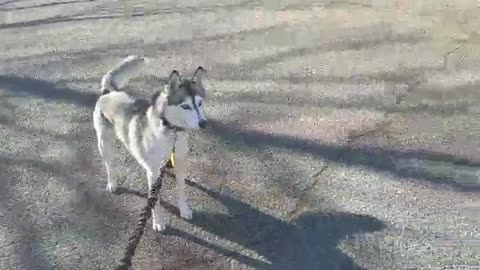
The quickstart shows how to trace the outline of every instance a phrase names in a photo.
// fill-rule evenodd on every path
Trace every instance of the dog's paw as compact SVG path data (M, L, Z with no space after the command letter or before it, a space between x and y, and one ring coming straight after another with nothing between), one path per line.
M106 189L108 191L112 193L114 193L117 189L117 184L109 183L108 182Z
M183 219L187 220L191 220L193 216L193 211L188 204L184 204L186 205L182 205L178 208L180 208L180 215Z
M166 229L166 223L164 222L157 221L153 221L153 230L157 232L164 232Z

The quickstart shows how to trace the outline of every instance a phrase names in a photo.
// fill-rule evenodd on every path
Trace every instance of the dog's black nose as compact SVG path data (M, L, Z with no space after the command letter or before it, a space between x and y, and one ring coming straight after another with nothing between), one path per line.
M207 126L207 121L205 120L201 120L199 123L199 127L203 129Z

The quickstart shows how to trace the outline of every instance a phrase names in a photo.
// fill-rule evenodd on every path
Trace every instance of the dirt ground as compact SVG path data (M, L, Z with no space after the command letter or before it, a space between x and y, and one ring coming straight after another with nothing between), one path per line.
M192 135L190 171L202 184L187 187L195 218L188 222L177 216L174 182L168 177L161 195L169 215L169 226L164 235L153 231L149 222L133 261L135 269L462 269L480 269L480 150L480 2L472 0L357 0L345 1L281 0L113 1L91 0L48 1L36 0L1 0L0 7L0 269L113 269L120 258L127 240L134 227L147 192L145 173L118 143L115 166L119 173L120 195L106 192L106 173L99 157L91 118L101 76L126 55L138 54L156 58L148 67L145 79L137 78L126 91L145 96L151 95L173 68L188 76L200 65L208 69L206 114L210 127Z

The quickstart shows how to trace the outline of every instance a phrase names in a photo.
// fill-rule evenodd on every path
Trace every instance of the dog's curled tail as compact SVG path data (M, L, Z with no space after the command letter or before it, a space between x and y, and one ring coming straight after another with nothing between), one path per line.
M106 73L103 77L101 83L101 91L102 95L108 93L112 91L119 91L128 84L129 80L136 75L141 69L141 68L147 60L145 57L135 56L137 55L132 55L127 57L117 66Z

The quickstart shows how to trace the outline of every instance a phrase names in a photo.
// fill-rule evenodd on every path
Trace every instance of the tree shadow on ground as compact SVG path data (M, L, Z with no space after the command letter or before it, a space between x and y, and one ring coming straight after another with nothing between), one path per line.
M44 80L27 77L22 77L11 75L0 75L0 87L9 92L13 96L30 96L42 98L50 100L55 100L64 101L88 107L93 107L99 95L95 93L92 93L76 91L70 88L59 86L57 84Z
M10 11L23 10L37 8L47 7L51 7L55 6L72 4L79 3L85 3L92 2L95 0L70 0L72 1L57 2L45 3L34 5L26 6L14 7L10 7L0 8L0 11ZM8 4L12 1L8 1L10 2L5 3L3 4Z
M11 23L0 24L0 29L21 28L37 26L42 26L52 24L70 22L101 20L123 18L125 19L166 14L185 14L197 12L210 12L222 9L232 9L241 7L245 8L250 6L254 7L257 1L253 0L247 0L239 3L228 5L224 5L218 4L205 6L183 7L178 8L174 7L170 7L162 9L146 10L143 7L139 8L133 7L132 11L123 10L113 13L108 11L103 14L81 14L65 16L56 16L47 18L28 21L23 21ZM13 12L16 10L28 9L33 8L47 7L55 5L94 2L87 0L76 0L68 2L49 3L32 6L9 8L0 8L0 11Z
M42 233L37 224L33 221L32 214L27 203L18 198L17 193L12 187L14 182L19 175L12 170L9 170L9 163L4 160L0 156L0 168L2 175L0 178L0 207L6 209L5 214L0 215L0 221L3 228L7 229L12 237L3 238L2 248L7 248L13 246L15 256L17 257L21 266L30 269L48 269L52 267L47 256L42 248L41 243L40 245Z
M59 141L63 142L69 146L67 152L71 155L61 156L57 159L43 158L34 150L28 153L18 153L14 156L10 154L0 152L0 164L7 168L12 167L18 167L23 169L29 178L28 185L35 186L40 185L39 189L49 188L46 186L47 182L55 180L61 186L65 186L67 193L72 197L65 197L69 204L68 206L75 210L80 216L86 214L93 214L100 219L89 223L90 233L106 242L111 241L111 239L101 232L102 228L106 228L104 222L108 220L114 224L120 224L126 220L126 216L119 207L113 204L108 192L102 190L98 190L96 181L89 181L90 177L99 175L98 166L94 166L94 162L91 155L97 150L94 144L82 145L78 142L86 138L94 138L92 131L84 130L66 134L60 134L46 130L11 124L4 126L9 126L16 131L17 136L22 137L27 134L42 138L48 141ZM70 213L75 221L77 227L84 224L76 219L75 213L71 212ZM67 223L74 222L63 220ZM72 194L67 191L74 191ZM80 124L82 120L78 122Z
M4 155L0 155L0 164L5 164L13 166L21 166L25 168L33 168L49 175L53 175L55 180L60 180L62 185L66 186L70 190L75 190L75 196L69 199L72 207L77 208L82 212L94 212L97 216L116 221L119 224L124 221L125 215L121 213L117 207L113 205L106 192L100 192L90 183L83 181L74 181L79 179L78 172L84 174L91 169L86 169L85 164L90 161L86 160L78 160L78 163L70 167L65 166L58 163L48 162L36 159L20 158L12 158ZM91 223L89 223L98 229L102 228L105 224L102 224L102 221ZM37 179L32 179L32 182L39 184ZM104 241L108 241L108 237L105 237Z
M7 125L15 122L16 116L15 112L16 106L14 103L9 100L11 96L7 95L0 95L0 124L5 125Z
M369 39L358 39L346 38L342 40L335 40L331 42L324 43L314 47L295 48L285 51L276 53L272 55L263 55L259 57L241 62L240 64L219 64L215 65L215 70L214 74L224 79L243 80L258 80L258 75L256 74L258 70L272 64L283 62L296 57L301 57L318 54L322 52L333 52L355 50L359 50L369 48L374 48L381 45L394 44L413 44L428 41L429 37L423 34L416 32L411 32L413 33L401 34L393 36ZM358 29L360 31L371 28L371 26L367 27L362 27Z
M469 114L469 107L477 105L472 97L478 88L480 83L467 83L450 88L447 93L456 93L456 97L445 100L436 99L437 104L419 103L406 106L401 103L405 95L410 94L412 90L406 93L395 93L391 90L390 96L378 96L374 97L370 96L364 96L359 93L353 97L343 98L327 96L328 97L302 96L297 92L293 91L289 92L272 92L258 93L246 92L230 93L224 96L220 95L213 97L215 101L228 103L241 101L244 102L265 104L278 105L287 105L293 107L297 107L312 106L326 108L355 109L372 109L384 112L389 114L398 113L427 113L435 115L450 116L458 114ZM437 92L437 95L444 93L441 88L422 91L427 93L432 92ZM398 80L398 82L407 82L415 78L405 76L403 80ZM330 82L332 78L326 76L323 80L318 80L325 83ZM349 78L343 77L343 79L338 78L338 82L350 82ZM464 102L458 98L462 93L467 97ZM386 102L387 99L398 101L396 102ZM288 84L292 83L289 79ZM382 80L385 78L378 78Z
M1 3L0 2L0 6L6 5L17 2L27 1L29 0L8 0L6 1L5 1Z
M107 191L99 190L94 183L85 180L85 174L91 174L92 170L86 167L91 160L86 157L75 158L76 162L72 165L62 165L58 162L49 162L33 158L10 157L0 153L0 165L3 175L0 179L2 186L0 190L0 207L6 208L6 215L0 218L1 222L7 226L13 234L14 253L6 253L15 255L20 261L23 267L30 269L52 269L62 260L58 258L63 254L79 256L86 255L96 260L100 260L85 243L90 242L107 250L114 244L122 240L124 224L128 223L133 224L128 214L121 210L121 206L114 204ZM66 194L61 196L68 196L62 210L57 209L58 205L52 210L47 202L44 206L45 208L38 212L31 211L29 205L42 205L50 199L46 197L36 197L25 199L18 195L18 191L13 189L27 190L34 189L38 192L50 193L48 185L57 184L65 187ZM74 268L86 264L82 259L78 260L73 258L65 263ZM29 178L27 186L18 187L20 178ZM7 174L8 167L16 167L21 169L15 175L11 169ZM75 251L77 244L88 248ZM72 253L67 249L60 249L59 246L72 248ZM53 239L61 239L56 247ZM58 183L50 183L50 181L58 181ZM51 255L54 250L55 256Z
M53 17L28 21L24 21L9 23L0 24L0 30L5 29L33 27L36 26L42 26L59 23L73 22L86 21L98 20L103 19L110 19L123 18L127 19L130 18L143 17L146 15L142 12L135 12L131 14L127 13L119 15L81 15L65 16L61 15Z
M257 269L362 269L352 259L336 247L340 241L360 233L367 233L381 230L386 227L381 221L369 216L338 212L328 213L307 212L302 214L291 223L262 212L243 202L221 192L216 192L194 183L190 184L220 202L227 208L228 214L224 214L205 212L195 212L193 218L190 223L224 239L238 244L246 249L252 250L267 260L269 263L254 259L209 243L197 237L177 229L168 228L166 233L184 238L197 244L213 249L221 254L234 258L240 262ZM178 212L174 206L166 206L172 210L178 215Z
M260 149L271 147L287 148L296 151L312 154L333 162L353 166L361 166L380 171L392 173L405 179L414 179L425 184L432 184L450 188L463 192L480 192L480 185L474 181L462 183L458 183L456 179L443 175L439 175L433 172L420 168L400 168L397 163L401 159L409 159L430 161L445 162L454 165L459 165L471 167L480 167L480 163L446 154L426 151L403 151L390 150L379 147L357 147L346 145L338 145L326 144L284 135L275 135L254 131L246 130L234 123L226 123L213 119L209 119L209 130L212 134L232 143L253 148Z
M427 182L447 186L462 192L476 192L480 191L479 183L457 183L451 177L439 175L420 168L399 168L396 163L400 159L411 159L442 162L471 167L479 167L480 163L471 160L437 152L423 151L412 151L404 152L374 147L356 147L345 145L335 145L318 143L287 136L267 134L246 130L234 123L223 123L211 118L209 131L225 140L255 148L262 148L271 146L291 149L313 154L334 162L349 165L358 165L382 171L393 173L405 179L427 180ZM58 86L54 83L34 78L0 75L0 87L14 95L29 95L52 100L59 100L92 108L99 95L89 92L82 92L70 88Z
M145 44L143 40L139 41L138 40L126 43L118 44L108 44L110 45L96 47L87 51L83 50L74 50L51 52L30 55L28 56L17 56L8 58L6 57L2 59L6 62L25 62L30 63L34 58L38 61L44 59L51 60L52 57L60 59L59 61L71 60L72 59L79 61L97 61L101 57L116 55L121 55L127 52L137 51L145 54L146 56L151 55L155 57L160 54L164 54L170 50L177 50L182 47L191 46L193 42L198 43L208 43L214 41L221 40L225 42L233 41L238 39L242 40L251 35L261 37L265 32L279 29L285 26L284 24L279 24L265 27L239 31L235 32L215 34L196 38L195 40L189 39L172 40L167 42L159 43L153 43ZM88 81L93 78L87 78ZM72 65L76 65L75 61Z

